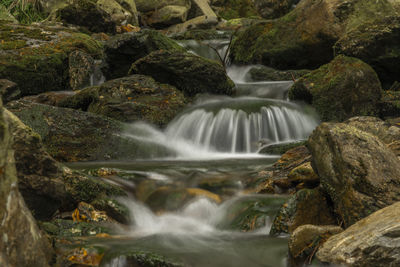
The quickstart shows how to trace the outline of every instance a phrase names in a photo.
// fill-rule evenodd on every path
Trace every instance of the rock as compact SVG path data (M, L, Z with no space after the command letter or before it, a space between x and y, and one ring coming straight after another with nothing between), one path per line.
M119 252L114 251L115 258L110 261L111 266L120 262L125 262L129 266L149 266L172 267L182 267L186 266L186 265L173 257L170 258L151 252L132 250L127 251L117 251Z
M296 261L304 261L306 257L308 257L320 246L329 238L333 235L340 234L343 230L341 227L333 225L321 226L307 224L298 227L291 235L289 241L289 252L291 257Z
M329 262L335 264L350 266L398 266L400 262L399 254L400 246L399 232L400 226L399 220L400 216L400 201L394 204L378 211L352 225L340 234L335 235L328 239L317 252L317 258L323 262Z
M0 181L0 216L2 220L0 227L0 264L3 266L50 266L50 262L52 258L53 251L47 239L41 234L31 213L26 206L24 200L19 192L17 184L17 173L15 167L12 146L12 138L9 130L7 121L3 114L3 108L0 100L0 108L1 136L0 143L2 148L0 151L0 164L1 168Z
M289 91L289 98L293 100L301 100L311 104L317 111L323 121L342 121L353 116L362 116L369 115L374 116L379 113L379 104L382 89L378 78L375 72L370 66L355 58L351 58L343 56L338 56L331 62L323 66L298 80Z
M53 13L53 17L58 19L65 23L77 25L87 28L90 32L102 32L115 33L116 27L116 23L112 20L111 15L101 8L94 2L90 0L72 0L68 2L67 1L66 5L58 9Z
M144 13L147 12L157 10L161 8L169 5L184 6L188 6L190 7L191 2L187 0L135 0L137 8L137 10Z
M219 204L221 202L221 198L217 195L203 189L195 188L174 188L166 186L163 186L158 188L152 193L148 196L145 202L154 212L175 211L183 207L191 201L197 198L206 198L209 200Z
M157 10L155 10L151 17L147 19L147 22L150 26L158 28L165 28L172 25L185 22L186 21L189 9L185 6L180 6L170 5L161 8Z
M265 227L270 224L273 217L277 212L282 204L286 201L285 197L259 195L255 196L241 197L228 206L223 218L217 227L224 230L238 230L244 232L253 231Z
M399 117L400 115L400 92L398 91L383 91L382 94L382 98L380 102L380 116L385 118L392 117Z
M167 83L175 86L186 95L193 96L199 93L225 94L228 95L232 94L234 84L227 75L222 65L214 61L210 60L188 53L162 51L158 51L152 53L145 57L137 61L133 64L130 72L135 73L152 76L156 81L163 83Z
M299 184L304 184L304 186L313 188L314 187L318 186L320 181L319 177L314 171L311 165L311 162L307 162L291 170L288 175L288 179L291 183L296 185Z
M330 61L338 50L345 55L359 57L358 49L365 55L362 59L374 66L374 62L380 62L376 65L385 65L388 74L397 73L397 68L391 64L397 64L399 47L397 41L398 37L397 22L399 6L398 1L383 1L377 2L373 0L360 1L356 0L343 1L337 0L325 0L321 1L303 0L289 13L279 19L261 22L240 33L231 50L231 56L234 62L241 63L259 63L280 69L313 69ZM385 73L376 68L380 77L384 77Z
M375 117L355 117L350 119L344 122L349 125L357 128L363 131L371 134L377 137L381 141L399 157L400 155L400 129L397 125L393 125L389 122L385 121Z
M31 102L24 100L10 102L6 107L40 135L48 153L57 160L62 161L87 161L117 159L131 159L139 157L144 158L155 156L163 156L172 155L165 148L154 145L123 136L122 133L130 130L126 125L114 120L103 117L95 114L69 109L44 105Z
M254 5L259 14L264 18L269 19L273 19L278 18L288 13L294 6L296 4L300 1L298 0L255 0Z
M124 122L131 122L141 120L163 126L172 120L184 106L186 101L182 93L172 86L155 82L151 77L140 75L134 75L109 81L108 81L99 86L85 88L76 94L65 99L60 102L58 106L78 109L109 117Z
M11 81L4 79L0 79L0 94L4 104L8 103L8 102L19 98L21 94L21 92L17 84Z
M320 178L322 188L326 191L334 203L335 211L340 217L343 223L346 228L377 210L392 204L400 199L400 188L399 184L400 170L400 162L392 151L381 141L375 136L349 125L341 123L322 123L311 135L308 142L313 160L313 166Z
M70 220L55 219L49 222L43 222L39 223L40 228L47 233L52 236L59 238L75 237L88 236L95 236L104 233L108 234L112 231L106 227L98 225L99 224L93 223L81 222L77 222Z
M91 56L84 52L77 50L70 53L68 63L69 61L69 65L70 87L74 90L78 90L86 87L91 85L91 76L94 72L95 64L94 60Z
M134 32L116 35L105 43L105 49L106 61L108 68L104 70L104 72L108 80L125 76L127 75L132 63L154 51L160 50L177 51L184 51L184 49L171 39L156 31L150 30L142 30L142 31L135 33Z
M297 147L306 145L306 141L298 141L294 142L277 144L267 145L261 148L258 152L258 153L263 154L284 154L288 151L292 149Z
M215 29L188 29L187 31L173 35L172 36L173 39L178 40L194 40L203 41L217 39L229 39L231 35L231 32L225 32L219 31Z
M197 13L197 16L201 16L203 15L209 18L217 18L217 16L212 9L209 4L210 1L204 0L192 0L192 8L193 10L193 6L200 11L195 13Z
M128 24L135 25L139 25L138 20L138 13L136 7L135 0L98 0L97 3L98 6L111 16L111 20L115 22L117 26L118 25L124 25Z
M53 106L58 106L60 102L69 97L73 96L76 92L72 91L56 91L54 92L47 92L36 95L28 96L27 96L21 99L24 100L31 102Z
M165 31L171 34L177 34L182 33L190 29L210 29L215 27L218 23L218 18L216 17L208 17L204 15L203 16L199 16L189 20L183 23L174 25L169 27L170 28L165 29Z
M298 227L305 224L320 225L331 225L337 223L334 215L331 211L331 205L326 195L322 192L320 188L314 189L303 189L292 195L286 203L282 205L282 206L275 218L270 233L272 235L276 235L280 233L292 233Z
M254 67L249 70L249 77L251 81L283 81L297 79L311 72L310 70L295 70L281 71L268 67L264 66L260 66L258 67Z
M18 84L21 92L20 96L32 95L44 92L51 91L70 90L69 59L70 53L77 50L81 50L90 55L95 59L100 59L102 55L102 45L90 37L84 34L75 32L68 28L52 26L42 26L33 25L27 26L11 24L0 21L0 39L4 41L0 45L2 53L0 55L0 77L10 80Z
M215 2L214 3L214 9L218 15L218 16L224 18L222 19L228 20L238 18L257 16L259 15L254 5L253 1L249 0L225 0L227 1Z
M111 223L114 222L112 219L107 216L106 212L97 210L91 205L89 204L84 202L80 202L77 207L74 211L72 215L73 220L79 222L107 222Z

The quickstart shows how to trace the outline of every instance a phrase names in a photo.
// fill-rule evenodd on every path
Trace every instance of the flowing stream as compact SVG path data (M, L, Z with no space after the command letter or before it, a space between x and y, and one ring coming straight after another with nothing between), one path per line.
M164 129L160 129L145 123L134 123L123 135L148 145L149 149L156 151L134 161L82 163L71 164L73 168L88 170L101 167L116 170L117 174L113 182L122 186L132 195L128 198L119 200L129 207L132 221L131 227L118 229L121 238L114 238L107 241L92 241L94 245L101 246L106 252L101 266L114 267L132 266L129 255L135 252L155 253L180 262L185 266L239 266L286 266L287 250L287 239L283 237L270 237L269 231L274 216L286 198L281 196L259 195L246 191L247 186L256 180L258 173L277 161L278 155L262 155L257 153L262 146L306 139L319 122L313 109L302 104L289 102L286 96L292 81L270 82L252 82L248 80L247 73L251 67L229 66L228 74L236 84L236 92L234 97L204 95L199 97ZM214 51L205 45L191 41L181 43L193 52L212 59L218 59ZM227 48L227 41L208 41L223 55Z

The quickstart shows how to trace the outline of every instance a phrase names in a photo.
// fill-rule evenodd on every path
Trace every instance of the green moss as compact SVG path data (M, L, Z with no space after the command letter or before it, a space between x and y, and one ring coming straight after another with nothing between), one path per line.
M245 18L250 17L259 16L258 12L256 10L252 1L250 0L226 0L223 7L221 11L218 12L218 15L224 19L229 20L239 18Z
M89 236L94 236L100 233L111 233L111 230L93 223L80 222L76 222L69 220L56 219L50 222L39 222L39 227L47 233L52 236L56 236L58 238L72 237Z

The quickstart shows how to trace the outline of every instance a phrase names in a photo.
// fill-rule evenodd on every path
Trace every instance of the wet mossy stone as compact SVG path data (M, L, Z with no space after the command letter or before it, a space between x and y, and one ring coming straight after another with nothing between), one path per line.
M276 235L282 233L291 233L299 226L307 224L318 225L329 225L336 224L336 220L333 213L333 208L327 196L322 191L320 187L315 189L303 189L297 192L289 198L289 200L284 204L282 206L275 218L270 233L272 235Z
M109 117L124 122L130 122L142 120L161 126L165 125L173 119L184 106L186 101L182 93L174 87L166 84L160 84L150 77L142 75L134 75L126 77L112 80L106 82L99 86L85 88L74 95L68 97L61 101L58 105L62 107L74 108Z
M101 233L105 233L110 234L111 230L107 228L96 223L78 222L70 220L57 219L47 222L39 222L39 227L44 231L50 235L59 238L77 237L86 236L94 236Z
M87 35L75 32L67 28L56 26L27 26L5 23L0 21L0 51L0 77L17 83L21 92L20 96L32 95L44 92L66 90L70 89L69 80L68 60L70 53L76 50L82 50L91 56L95 59L101 59L103 51L101 44Z
M331 62L308 74L299 79L289 90L289 98L292 100L302 100L312 105L316 110L323 121L342 121L354 116L375 116L379 114L379 102L381 98L382 90L381 85L376 73L369 65L358 59L340 55Z
M132 64L137 60L146 56L152 52L159 50L174 51L184 51L186 50L174 41L161 33L154 30L143 30L136 33L132 32L130 33L118 34L110 38L105 44L105 51L107 67L103 71L108 79L113 79L122 77L127 75Z
M309 139L308 144L313 160L313 167L320 177L321 186L325 192L327 192L335 207L335 212L339 215L344 227L348 227L363 218L378 210L390 205L400 200L400 162L392 151L381 141L374 135L366 132L344 123L322 123L312 134Z
M19 100L8 103L7 108L40 135L48 153L57 160L64 162L104 160L115 159L123 159L146 158L154 156L163 156L172 155L164 148L130 138L122 134L130 128L127 125L115 120L95 114L76 110L45 105L31 102L24 100Z
M112 20L111 15L98 6L94 0L73 0L66 3L68 4L55 11L54 17L63 22L80 26L86 27L89 31L94 32L100 32L115 33L116 25L114 21Z
M215 61L206 59L189 53L181 52L173 52L161 50L152 53L134 63L130 71L131 74L137 73L138 74L148 75L160 82L173 85L187 96L193 96L200 93L205 93L231 95L234 84L227 75L223 66L219 63Z
M336 53L342 53L349 56L359 57L374 66L382 78L388 75L392 77L398 68L393 68L393 64L398 61L399 48L398 41L398 32L399 5L398 1L352 0L348 1L334 0L325 0L319 1L305 0L299 2L295 9L279 19L262 22L251 27L239 34L232 47L231 54L234 63L259 63L280 69L293 69L308 68L313 69L330 61ZM386 75L384 71L379 70L387 70Z

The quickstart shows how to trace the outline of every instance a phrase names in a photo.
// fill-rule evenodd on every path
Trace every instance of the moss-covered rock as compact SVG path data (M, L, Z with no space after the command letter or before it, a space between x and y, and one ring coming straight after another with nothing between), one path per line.
M23 122L29 126L40 135L49 154L59 161L86 161L116 159L131 159L140 157L144 158L156 155L170 155L166 150L157 146L120 135L127 129L125 124L108 118L91 113L76 110L45 105L35 103L24 100L9 102L7 108L19 117Z
M68 2L63 6L55 11L54 11L52 16L63 22L67 23L81 26L86 28L92 32L105 32L114 33L116 29L116 23L112 20L111 15L97 5L96 1L88 0L73 0Z
M47 222L40 222L39 225L41 229L50 235L59 238L77 237L86 236L95 236L98 234L104 233L108 234L112 232L111 230L105 227L95 223L79 222L70 220L57 219Z
M380 116L385 118L392 117L399 117L400 115L400 91L383 91L382 93L382 97L380 103Z
M185 106L185 99L182 93L172 86L155 82L151 77L140 75L134 75L109 81L99 86L86 88L80 91L76 94L65 99L60 102L59 106L72 108L90 112L102 115L125 122L130 122L140 120L147 121L161 126L165 125L174 118L177 114Z
M135 33L134 32L116 35L110 38L105 44L105 51L107 67L104 71L107 79L112 79L126 76L132 64L137 60L146 56L152 52L157 50L178 51L184 51L184 49L173 40L156 31L150 30L142 30L142 31Z
M254 0L254 5L256 9L261 16L266 19L272 19L281 17L286 14L291 10L293 9L294 5L298 3L300 1L298 0Z
M259 16L259 14L256 9L252 0L225 0L223 1L218 1L214 3L214 9L215 9L218 16L224 19L228 20L238 18L257 16Z
M190 6L189 7L185 6L169 5L156 10L152 13L152 15L145 21L151 26L157 28L165 28L172 25L185 22L187 18Z
M392 66L398 61L399 42L393 41L398 39L398 32L399 5L397 1L386 0L382 1L368 0L363 1L353 0L349 1L331 0L316 1L312 0L306 0L300 2L293 11L278 19L259 23L242 32L234 43L231 50L232 59L236 62L245 63L262 63L266 65L283 69L315 68L330 61L334 55L334 51L361 58L372 65L377 67L381 78L396 73L396 68ZM388 71L382 73L380 69Z
M228 95L232 94L234 84L227 75L222 65L215 61L210 60L188 53L162 51L158 51L152 53L145 57L135 62L132 66L130 73L137 73L151 76L156 80L163 83L167 83L175 86L186 95L193 96L199 93L225 94Z
M400 162L392 151L381 141L375 136L349 125L342 123L323 123L312 134L309 139L309 147L313 157L313 166L320 177L322 188L328 193L334 204L335 210L346 228L363 218L380 209L392 204L400 199Z
M11 24L0 22L0 48L2 52L0 55L0 77L10 80L18 84L21 91L21 96L31 95L49 91L66 90L70 88L69 83L70 79L68 62L70 53L76 50L82 50L96 59L102 58L102 46L101 44L85 34L74 32L67 28L48 26L26 26Z
M281 208L275 218L271 229L270 234L275 235L281 233L291 233L298 227L305 224L322 225L329 225L336 224L336 222L331 205L326 195L322 192L320 188L314 189L304 189L299 191L290 198Z
M369 115L374 116L379 114L379 102L381 98L382 89L378 78L374 70L368 65L359 59L342 56L338 56L331 62L323 66L298 80L289 91L289 98L293 100L301 100L313 105L323 121L342 121L353 116L362 116Z

